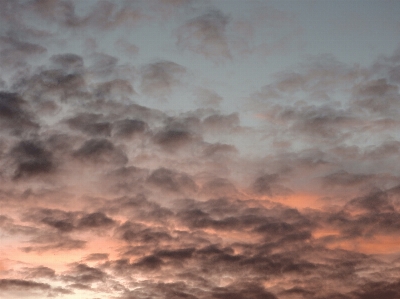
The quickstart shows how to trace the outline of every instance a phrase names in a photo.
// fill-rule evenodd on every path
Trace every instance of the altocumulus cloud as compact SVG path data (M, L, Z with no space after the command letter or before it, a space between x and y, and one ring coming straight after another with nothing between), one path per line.
M400 58L398 49L377 57L368 64L343 63L332 55L316 55L267 76L263 73L250 75L254 84L243 78L251 73L244 65L258 65L270 56L261 51L240 51L262 44L257 34L268 32L271 49L298 42L298 37L285 36L277 45L272 44L297 21L287 19L287 12L253 3L238 19L237 11L217 2L171 1L158 0L150 1L14 1L2 0L0 16L0 97L0 293L8 298L39 298L55 296L62 298L83 298L296 299L341 299L396 298L400 296L399 253L400 226L399 145ZM268 26L257 33L261 14Z

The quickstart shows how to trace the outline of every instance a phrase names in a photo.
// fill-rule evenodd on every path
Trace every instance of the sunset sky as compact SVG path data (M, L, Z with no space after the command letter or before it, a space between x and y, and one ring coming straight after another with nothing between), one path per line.
M114 0L0 0L0 298L131 299L395 299L400 297L400 0L313 0L251 1L239 0Z

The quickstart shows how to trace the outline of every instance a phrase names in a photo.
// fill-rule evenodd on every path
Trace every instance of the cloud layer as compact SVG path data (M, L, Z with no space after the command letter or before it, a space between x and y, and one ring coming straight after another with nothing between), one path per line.
M0 238L0 292L9 298L56 296L63 298L161 298L342 299L395 298L400 296L399 256L400 220L399 153L400 51L378 57L369 65L347 64L330 55L313 56L292 67L273 74L268 80L241 99L240 105L215 91L211 73L250 55L266 58L266 54L248 49L259 43L252 34L242 35L244 28L254 32L262 14L272 30L291 27L286 13L276 14L258 12L245 21L219 8L188 1L112 2L106 1L11 1L3 0L1 13L0 64L4 71L0 76ZM129 31L155 27L160 32L169 31L172 49L157 50L157 57L145 57L146 46L128 39ZM207 64L210 78L197 74L201 63ZM178 102L192 102L190 110L173 105ZM111 48L102 43L103 35L113 43ZM164 27L156 22L157 18L168 20ZM174 60L169 51L183 56ZM239 28L236 38L232 28Z

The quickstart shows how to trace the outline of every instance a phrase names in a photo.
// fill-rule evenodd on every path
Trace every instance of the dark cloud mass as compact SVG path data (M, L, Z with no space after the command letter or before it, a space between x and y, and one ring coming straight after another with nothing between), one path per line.
M0 114L1 118L0 123L3 130L9 130L11 134L21 135L22 133L33 130L34 131L38 129L39 125L34 121L32 113L29 112L27 102L22 99L17 93L0 92Z
M0 0L0 199L0 294L1 298L180 299L400 299L400 173L398 165L400 154L400 52L389 39L390 13L400 7L394 3L358 3L361 11L376 18L365 23L363 14L353 11L349 21L349 4L340 3L329 8L338 20L326 17L327 3L291 3L291 12L281 3L168 0L135 1L17 0ZM344 54L340 45L333 46L332 54L322 54L327 35L345 48ZM381 29L377 16L385 6L385 35L374 37ZM360 38L359 55L352 55L355 31ZM300 42L295 55L290 45ZM366 32L371 22L377 27Z
M47 151L40 143L33 141L27 140L23 140L11 149L10 155L14 158L16 166L14 173L14 179L18 179L26 177L34 176L51 172L55 167L52 161L52 157L51 152Z

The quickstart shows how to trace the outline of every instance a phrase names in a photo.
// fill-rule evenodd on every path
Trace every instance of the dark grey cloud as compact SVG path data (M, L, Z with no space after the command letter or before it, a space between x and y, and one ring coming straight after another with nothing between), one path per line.
M221 197L226 196L234 196L238 194L238 191L235 186L230 180L223 178L212 178L204 183L202 186L201 191L202 192L208 195Z
M194 248L182 248L184 249L170 250L161 250L156 253L156 257L157 256L161 258L175 260L180 260L180 261L191 258L192 257L195 250Z
M92 136L106 136L106 137L111 135L111 124L105 121L101 121L101 115L96 114L82 113L84 114L79 114L67 120L66 121L70 128L79 130Z
M398 235L398 229L399 225L396 200L389 196L388 192L377 190L360 197L354 198L344 205L342 209L318 217L325 217L320 219L316 222L321 225L339 230L340 234L325 238L327 242L349 240L356 240L363 237L367 240L376 236L394 236Z
M45 69L38 72L27 78L22 78L16 87L16 88L24 90L24 96L29 99L31 103L35 103L37 105L41 104L43 105L47 103L47 106L51 105L55 108L51 110L56 110L58 100L59 101L75 100L83 95L86 84L84 76L80 73L74 72L68 72L60 68L54 69Z
M39 223L45 224L49 227L56 229L60 233L68 233L72 232L76 230L99 229L106 229L112 227L117 223L113 219L101 212L88 213L76 212L67 212L62 210L54 209L36 209L29 213L24 216L24 220Z
M139 192L139 193L144 191L143 186L149 172L148 170L139 168L133 166L124 167L118 168L106 174L105 177L106 182L104 184L109 190L113 195L120 194L125 195L134 192ZM119 204L123 204L122 200Z
M146 256L142 258L138 261L132 265L133 269L137 268L146 271L156 271L160 269L163 264L163 261L159 258L155 256L151 255L150 256Z
M91 286L85 284L77 283L73 283L69 285L68 286L68 287L77 289L82 290L92 290Z
M100 163L109 163L124 164L129 160L126 156L123 151L114 146L112 142L106 139L91 139L84 142L81 147L74 152L73 156L85 162Z
M113 226L115 223L115 221L104 214L100 212L98 212L94 213L88 214L79 219L78 226L78 228L82 229L86 229L103 228Z
M256 193L265 194L267 195L272 196L272 189L271 185L275 183L278 179L278 175L276 174L266 174L257 178L254 182L252 187Z
M17 224L15 220L11 218L4 215L0 215L0 226L4 234L4 236L11 235L9 236L18 235L31 235L37 233L37 228L30 226L23 225Z
M125 215L129 219L133 221L138 221L145 222L149 221L152 223L159 223L160 225L164 225L169 222L169 221L174 214L171 210L167 208L162 206L158 203L148 200L144 194L140 193L135 196L124 196L111 201L107 202L103 209L108 213L112 215ZM132 190L136 191L136 188Z
M76 72L83 71L84 66L84 62L82 57L78 55L72 53L68 53L66 54L61 54L53 55L50 59L53 63L57 67L64 69L69 72Z
M5 290L15 289L18 290L31 290L29 289L36 290L50 290L51 288L49 284L44 283L40 283L28 280L10 279L1 279L0 282L0 289Z
M382 281L377 281L379 282L373 282L367 283L360 288L360 290L355 292L355 298L360 299L367 299L378 298L378 297L383 299L390 298L394 298L400 295L400 284L398 281L391 283L386 282Z
M13 159L16 165L13 177L15 179L19 179L33 177L39 175L52 173L55 170L56 166L52 158L51 152L45 149L43 145L38 142L34 140L26 140L20 142L11 149L10 155Z
M232 286L216 288L212 293L212 298L216 298L225 299L229 298L242 299L246 298L259 299L263 298L268 299L276 299L277 297L271 293L266 290L260 285L249 283L241 283L243 284Z
M225 144L218 143L214 144L210 144L205 147L203 151L204 155L208 157L211 156L217 156L219 157L224 154L228 153L237 153L238 151L235 146L229 144Z
M124 119L122 120L116 121L113 125L113 131L115 136L126 138L130 138L133 137L138 134L143 133L148 129L148 126L145 121L133 119Z
M42 210L36 215L33 217L40 219L41 222L58 230L61 232L68 232L72 231L75 227L74 223L75 221L76 215L73 213L61 211L53 210L49 210L45 209L47 210Z
M303 288L299 287L293 287L293 288L286 290L282 292L282 295L295 295L303 297L301 298L305 298L308 296L313 296L314 294L314 292L313 291L309 291Z
M31 240L32 245L20 248L24 253L37 252L42 253L50 251L58 252L59 251L67 251L79 249L83 249L85 247L86 241L74 239L64 236L44 235L38 237Z
M155 134L153 139L155 143L159 145L163 148L170 151L173 151L184 146L189 144L193 141L195 140L195 135L190 132L183 130L165 130L167 131L162 131Z
M340 171L328 175L323 178L323 182L328 186L332 186L336 185L343 186L350 186L359 185L364 183L368 183L373 177L371 175L361 174L352 174L345 171Z
M77 264L72 267L72 268L68 273L67 275L63 275L62 279L69 282L73 282L83 284L88 284L96 282L104 282L107 276L108 275L101 270L97 268L88 266L89 265L83 264Z
M16 93L0 92L0 117L1 115L0 123L1 127L5 130L9 130L11 134L16 135L20 135L27 132L31 131L35 131L39 129L40 125L35 120L34 114L29 111L29 104L24 100Z
M146 226L141 224L126 222L117 229L117 235L119 235L121 239L129 243L131 242L135 243L154 244L160 244L158 243L173 240L169 233L165 228L159 227L154 228L150 226Z
M167 191L179 192L192 191L196 191L198 187L191 177L184 173L180 173L164 168L159 168L151 173L147 180L151 184Z

